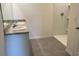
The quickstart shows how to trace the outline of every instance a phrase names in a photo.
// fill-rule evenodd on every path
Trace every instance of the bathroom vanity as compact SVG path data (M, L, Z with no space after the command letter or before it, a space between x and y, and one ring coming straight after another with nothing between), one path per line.
M4 47L4 49L3 50L1 50L2 52L0 52L1 54L3 51L4 50L4 53L6 56L31 56L32 55L31 45L30 45L30 41L29 41L29 30L28 30L28 26L26 21L24 17L21 17L19 16L19 13L14 12L17 11L16 8L13 7L14 5L10 3L7 4L7 3L2 3L0 4L0 12L1 12L1 17L2 19L1 20L3 20L3 23L4 23L4 39L3 39L4 41L1 41L1 43L3 43L2 45L4 45L4 46L1 46L1 49ZM1 27L2 28L2 27ZM3 42L4 42L4 43ZM4 46L5 46L5 47ZM2 55L2 54L1 55Z
M29 37L29 33L27 25L26 27L26 22L22 20L18 20L16 21L15 19L14 23L12 20L11 22L13 22L12 24L9 23L8 27L9 25L8 29L5 30L5 47L6 55L9 56L31 56L32 54L31 45L30 44Z
M9 56L28 56L32 55L30 42L29 41L29 32L23 32L19 33L7 34L5 36L5 41L6 47L5 45L6 49L5 48L6 51L6 55Z

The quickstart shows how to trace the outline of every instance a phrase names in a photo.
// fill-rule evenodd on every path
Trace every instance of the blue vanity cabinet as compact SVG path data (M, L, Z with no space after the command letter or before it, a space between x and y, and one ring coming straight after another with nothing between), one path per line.
M31 47L29 39L29 32L24 32L26 33L20 33L6 34L5 37L5 45L6 55L9 56L31 56L32 54Z

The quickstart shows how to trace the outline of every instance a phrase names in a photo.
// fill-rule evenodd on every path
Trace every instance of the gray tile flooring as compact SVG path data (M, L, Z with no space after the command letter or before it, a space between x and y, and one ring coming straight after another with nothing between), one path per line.
M36 39L32 39L30 40L31 42L33 55L36 56L69 56L69 55L65 50L66 47L55 38L54 37L50 37L48 38Z

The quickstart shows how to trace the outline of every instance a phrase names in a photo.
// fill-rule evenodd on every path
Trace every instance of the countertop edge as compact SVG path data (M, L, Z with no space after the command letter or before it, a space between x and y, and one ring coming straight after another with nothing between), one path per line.
M5 35L8 35L19 34L29 33L29 31L25 32L18 32L14 33L16 32L12 33L5 33Z

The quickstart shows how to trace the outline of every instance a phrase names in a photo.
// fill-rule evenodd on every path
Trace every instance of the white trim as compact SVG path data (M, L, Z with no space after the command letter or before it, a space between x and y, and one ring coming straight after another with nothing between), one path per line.
M42 38L53 37L53 35L48 35L50 36L38 36L30 37L30 39L37 39Z

